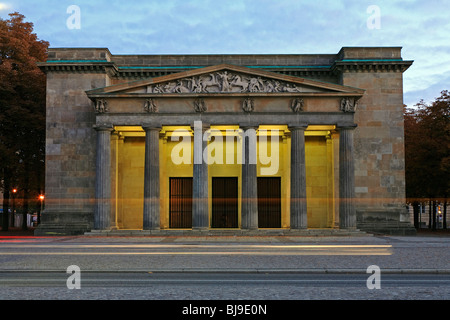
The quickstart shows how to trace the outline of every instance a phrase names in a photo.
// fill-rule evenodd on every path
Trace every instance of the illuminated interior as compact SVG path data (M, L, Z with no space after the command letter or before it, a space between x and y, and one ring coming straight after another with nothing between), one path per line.
M111 145L111 164L114 226L119 229L143 229L144 156L145 146L145 131L139 126L116 126ZM310 125L305 132L305 149L308 228L332 228L336 225L337 209L335 201L336 195L337 173L338 135L334 125ZM160 132L159 146L160 172L160 209L161 229L170 229L170 178L188 178L193 176L193 129L189 126L163 126ZM287 126L261 126L257 129L257 178L278 178L280 183L279 198L280 223L276 228L289 228L290 206L289 202L290 190L290 133ZM237 131L239 127L235 125L212 126L207 132L209 141L206 152L210 163L208 168L209 186L209 217L212 222L213 209L212 184L214 178L237 177L237 228L241 227L241 164L239 160L242 155L241 144Z

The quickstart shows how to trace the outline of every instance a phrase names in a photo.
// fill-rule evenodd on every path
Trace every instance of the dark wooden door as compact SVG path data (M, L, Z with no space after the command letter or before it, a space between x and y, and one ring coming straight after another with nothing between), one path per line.
M281 177L257 177L258 203L258 228L281 228Z
M169 220L169 224L170 228L192 228L192 207L193 185L193 179L189 177L183 177L181 178L170 178L170 187Z
M238 228L238 177L212 177L212 221L211 228Z

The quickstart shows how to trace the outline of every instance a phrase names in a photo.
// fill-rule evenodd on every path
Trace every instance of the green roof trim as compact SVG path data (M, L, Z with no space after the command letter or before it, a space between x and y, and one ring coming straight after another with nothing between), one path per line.
M120 66L119 69L194 69L205 68L205 66L157 66L159 67L153 66ZM264 69L269 68L294 68L292 69L301 68L330 68L330 66L245 66L248 68L260 68Z
M328 65L322 65L316 66L307 65L303 66L246 66L249 68L330 68L330 66Z
M204 66L157 66L159 67L153 66L120 66L119 69L195 69L204 68Z
M344 59L342 60L338 60L338 62L399 62L404 60L402 59Z
M48 60L45 62L50 63L91 63L99 62L106 63L110 61L105 60Z

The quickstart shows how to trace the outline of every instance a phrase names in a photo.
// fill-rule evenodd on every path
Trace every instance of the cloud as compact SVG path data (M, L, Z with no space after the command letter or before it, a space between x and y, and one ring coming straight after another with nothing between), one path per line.
M387 0L311 1L287 0L174 0L126 1L120 0L100 1L80 0L76 1L81 10L81 30L69 30L66 25L67 7L75 2L52 0L10 0L11 7L25 15L27 20L33 22L39 38L50 42L52 47L108 47L113 54L192 54L196 53L215 54L239 53L244 54L283 54L336 53L344 46L403 46L402 55L407 60L414 60L413 66L404 73L405 101L418 102L416 98L433 99L449 84L447 75L450 71L450 21L447 16L449 7L447 0L436 0L422 1L416 0L394 1ZM371 5L377 5L380 10L380 29L369 29L366 22L371 15L366 9ZM2 16L5 11L0 9Z
M8 3L6 3L0 2L0 12L5 11L10 11L8 10L12 9L12 5Z

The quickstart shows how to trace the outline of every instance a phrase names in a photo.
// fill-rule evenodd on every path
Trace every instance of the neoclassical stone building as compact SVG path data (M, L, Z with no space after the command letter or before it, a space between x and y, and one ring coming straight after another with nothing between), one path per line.
M334 232L361 230L402 233L411 231L405 201L402 74L413 62L402 60L400 47L344 47L336 54L290 55L114 55L104 48L55 48L49 50L48 61L39 65L47 76L46 205L36 234L73 234L92 233L113 234L127 229L141 234L198 233L264 234L272 231L291 234L319 230L330 230Z

